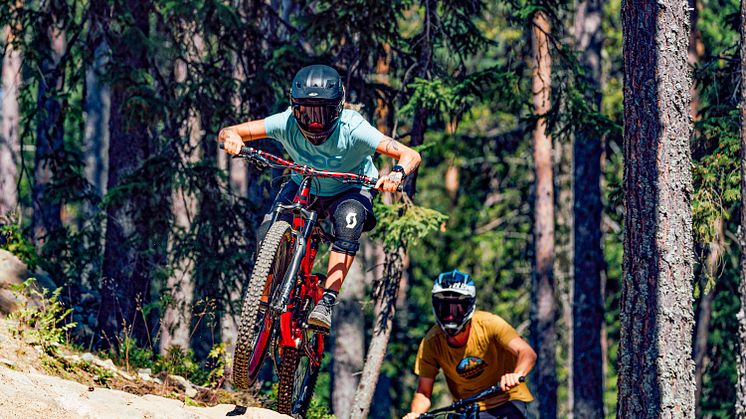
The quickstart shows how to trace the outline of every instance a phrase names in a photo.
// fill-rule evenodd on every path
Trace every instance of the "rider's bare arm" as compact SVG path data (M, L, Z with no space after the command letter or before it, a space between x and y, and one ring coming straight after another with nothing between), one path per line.
M505 390L507 390L518 385L520 376L526 376L533 368L537 358L536 354L529 344L520 337L513 338L508 344L507 350L517 357L516 366L513 373L504 374L501 378L501 387Z
M402 181L403 176L411 174L419 165L421 161L421 157L418 152L389 137L384 137L377 146L376 150L377 152L396 159L398 165L403 167L405 174L394 172L380 178L376 187L389 192L395 192Z
M239 153L244 142L255 140L267 137L264 119L259 119L246 122L221 129L218 134L218 141L223 142L225 151L235 155Z
M429 409L431 405L431 397L435 379L420 376L417 389L412 401L410 410L412 411L405 416L404 419L414 419Z

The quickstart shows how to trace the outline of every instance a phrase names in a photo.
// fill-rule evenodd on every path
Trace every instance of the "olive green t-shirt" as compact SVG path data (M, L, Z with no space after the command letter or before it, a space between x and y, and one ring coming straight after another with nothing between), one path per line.
M472 317L470 335L465 346L458 348L451 347L447 342L445 334L439 326L434 326L423 339L420 345L415 365L415 372L419 377L435 378L439 370L443 370L450 391L455 399L464 399L498 383L504 374L514 372L517 359L507 348L510 341L519 336L515 329L499 316L483 311L476 311ZM512 400L531 402L533 398L524 382L505 393L502 393L479 403L481 410L486 410Z

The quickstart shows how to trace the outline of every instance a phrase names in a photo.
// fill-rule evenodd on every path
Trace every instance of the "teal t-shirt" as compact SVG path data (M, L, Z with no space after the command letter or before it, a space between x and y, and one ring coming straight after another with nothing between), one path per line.
M267 136L279 141L294 162L317 169L366 175L370 177L378 177L378 172L372 161L373 154L384 135L363 118L360 114L352 110L343 109L336 128L329 138L319 146L315 145L305 139L292 115L292 111L289 107L285 112L274 114L264 119ZM360 188L359 185L342 183L330 178L320 178L312 183L312 194L323 196L331 196L352 188ZM301 180L301 175L293 175L292 179L299 184Z

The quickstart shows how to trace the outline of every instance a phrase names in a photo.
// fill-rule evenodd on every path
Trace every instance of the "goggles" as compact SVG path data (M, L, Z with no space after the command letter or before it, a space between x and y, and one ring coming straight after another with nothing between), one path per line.
M450 322L461 323L469 311L473 302L473 298L468 296L450 293L452 295L445 295L441 296L437 295L433 297L433 306L436 316L443 322L452 323Z
M331 128L338 118L340 113L340 108L338 104L292 104L292 113L301 128L310 132L321 133Z

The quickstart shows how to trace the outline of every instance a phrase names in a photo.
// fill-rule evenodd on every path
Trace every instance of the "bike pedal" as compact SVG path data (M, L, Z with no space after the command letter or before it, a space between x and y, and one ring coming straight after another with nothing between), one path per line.
M329 329L314 325L306 324L305 329L328 336L330 333L330 329Z

